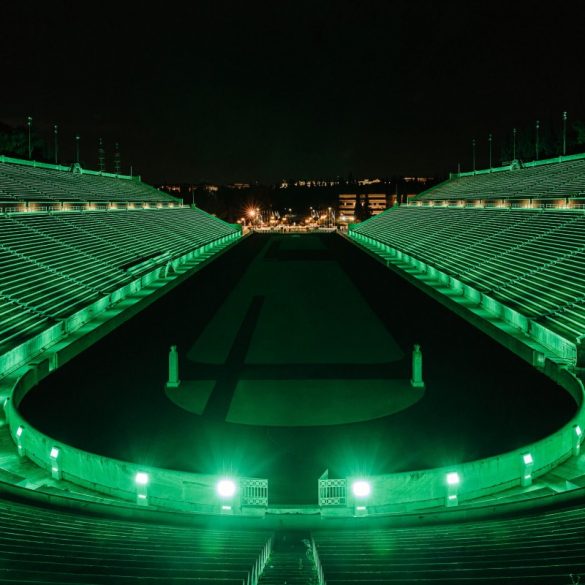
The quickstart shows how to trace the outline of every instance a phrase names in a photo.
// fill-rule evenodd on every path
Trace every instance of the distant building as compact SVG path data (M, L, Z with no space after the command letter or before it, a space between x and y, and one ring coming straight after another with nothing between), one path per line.
M377 215L381 213L386 210L387 206L387 197L384 193L382 194L369 194L368 196L370 208L372 212L372 215ZM365 195L361 197L365 199Z
M158 187L160 191L161 190L171 194L175 194L176 196L180 196L182 190L181 185L177 184L173 184L175 185L161 185Z
M358 185L363 186L367 186L371 185L380 184L382 183L382 180L378 178L370 179L371 178L366 178L364 179L360 179L357 181Z
M404 182L407 183L417 183L422 185L426 185L428 183L433 181L435 179L432 177L403 177Z
M344 225L351 223L355 220L355 215L356 201L360 200L364 205L367 197L372 215L378 215L388 208L387 207L392 205L395 199L394 195L387 195L383 193L379 194L354 194L340 194L338 200L338 222Z

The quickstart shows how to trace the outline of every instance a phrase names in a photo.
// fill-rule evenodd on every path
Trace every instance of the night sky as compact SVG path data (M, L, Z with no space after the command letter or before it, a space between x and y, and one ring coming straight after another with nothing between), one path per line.
M535 3L386 1L277 1L260 3L215 1L192 2L188 9L173 1L156 3L156 8L133 2L48 2L6 3L0 18L1 77L0 122L18 126L31 114L36 131L49 137L53 122L60 124L62 156L72 158L74 133L81 133L82 160L95 169L98 137L103 136L110 162L115 140L121 143L123 171L141 174L148 182L173 181L276 181L280 179L405 174L434 175L471 166L471 139L478 139L478 167L487 165L487 134L493 131L495 152L514 126L529 134L537 118L550 127L561 127L561 111L568 110L570 120L585 119L585 80L584 9L576 2Z

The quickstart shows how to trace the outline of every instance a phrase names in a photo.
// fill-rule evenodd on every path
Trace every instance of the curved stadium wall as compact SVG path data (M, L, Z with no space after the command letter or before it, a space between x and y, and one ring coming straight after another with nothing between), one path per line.
M349 236L388 265L421 277L427 284L434 281L439 289L449 288L453 298L480 306L498 322L504 324L515 348L522 344L522 355L557 381L574 397L579 411L570 423L545 439L509 453L452 467L370 477L374 493L367 502L369 514L384 514L458 504L522 484L528 472L531 479L545 473L568 458L579 453L582 431L585 427L585 415L583 411L583 385L572 369L577 359L575 340L567 339L490 296L398 246L390 246L385 236L392 233L392 229L375 230L394 218L397 210L390 210L376 218L350 229ZM219 510L212 491L217 477L145 468L91 454L55 442L29 425L19 414L18 405L27 391L51 371L76 353L74 345L81 341L74 336L81 326L96 318L107 308L113 308L118 301L147 287L162 288L171 280L167 269L159 266L122 288L16 347L4 353L2 365L5 373L20 366L6 394L5 411L12 438L21 454L58 476L127 501L135 501L156 507L209 513ZM320 505L322 516L352 516L360 503L350 493L349 486L353 478L320 481ZM199 254L205 260L237 240L241 233L234 228L229 232L172 261L174 275L187 274ZM236 500L233 505L237 512L254 514L263 513L267 504L267 496L254 501ZM136 473L148 473L148 486L142 493L136 486ZM267 479L240 478L253 483L267 494ZM536 332L532 345L526 343L532 330ZM343 498L329 497L336 489L343 494Z

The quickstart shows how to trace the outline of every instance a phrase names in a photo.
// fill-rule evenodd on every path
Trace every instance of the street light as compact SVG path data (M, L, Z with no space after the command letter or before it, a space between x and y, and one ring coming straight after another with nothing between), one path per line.
M75 137L76 153L76 163L78 163L79 165L80 159L80 136L78 133Z
M32 146L31 137L32 117L30 116L27 117L28 135L28 159L31 160L32 158Z
M58 125L54 123L54 160L56 166L58 163Z
M566 153L566 138L567 118L567 113L565 110L563 113L563 157Z
M535 128L536 132L536 136L535 149L536 160L538 160L539 156L539 139L540 121L538 120L537 119Z

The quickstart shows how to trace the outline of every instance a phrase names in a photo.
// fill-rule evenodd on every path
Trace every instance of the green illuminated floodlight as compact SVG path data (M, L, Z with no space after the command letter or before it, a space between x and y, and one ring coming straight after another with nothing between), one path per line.
M219 481L216 485L216 490L218 495L222 498L229 498L233 497L236 491L236 484L234 480L225 478Z
M523 467L521 481L521 485L526 488L532 484L532 470L534 462L533 458L531 453L526 453L522 455Z
M135 483L140 486L144 486L148 484L149 482L149 477L148 473L142 472L137 472L135 476Z
M577 457L580 453L581 447L581 443L583 431L579 425L574 425L574 433L572 437L572 455Z
M363 498L368 497L371 493L371 485L368 481L362 480L358 480L353 482L352 487L352 491L354 496L358 498Z
M25 429L21 426L20 425L17 429L16 433L16 437L19 438L20 438L24 430Z
M460 477L458 473L456 472L451 472L446 475L446 480L448 485L453 486L458 485L460 482Z
M50 458L53 459L57 459L59 456L60 451L59 448L53 446L50 452Z

